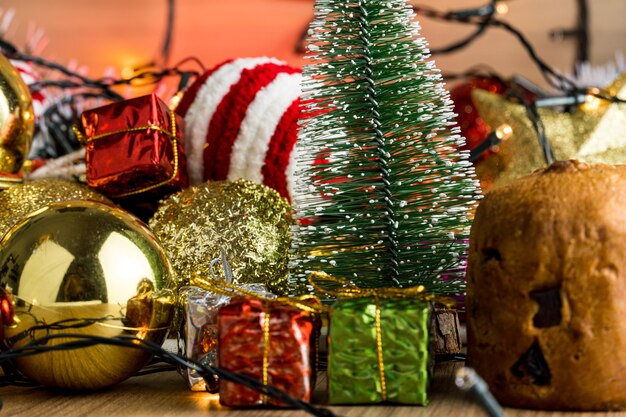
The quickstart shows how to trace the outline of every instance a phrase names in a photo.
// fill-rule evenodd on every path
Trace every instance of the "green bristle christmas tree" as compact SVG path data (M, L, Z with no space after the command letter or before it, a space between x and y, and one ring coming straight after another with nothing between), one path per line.
M405 0L316 0L315 19L309 30L309 64L304 69L303 92L304 112L297 152L297 185L295 207L302 224L294 230L292 277L295 284L303 284L311 271L322 271L364 287L402 287L423 284L430 291L441 294L458 294L464 291L464 262L472 211L480 192L467 153L459 150L464 141L455 125L452 104L438 71L432 62L425 61L429 54L426 43L420 36L413 12Z

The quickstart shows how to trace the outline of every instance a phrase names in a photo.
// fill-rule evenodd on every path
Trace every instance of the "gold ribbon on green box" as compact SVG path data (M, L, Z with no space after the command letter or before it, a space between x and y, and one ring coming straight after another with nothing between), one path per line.
M309 277L309 281L317 290L337 297L330 314L329 347L328 359L329 403L338 404L348 404L388 402L423 405L427 404L432 361L429 352L429 321L432 301L448 303L448 300L426 293L423 286L404 288L362 288L320 272L314 272ZM323 281L342 284L342 288L331 290L320 288Z

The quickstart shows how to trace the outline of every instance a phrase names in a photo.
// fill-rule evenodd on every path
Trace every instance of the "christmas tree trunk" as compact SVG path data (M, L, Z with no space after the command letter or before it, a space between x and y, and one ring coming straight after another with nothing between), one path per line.
M429 291L442 294L458 294L464 291L463 273L471 213L480 193L467 153L459 150L464 142L453 119L452 104L438 71L432 62L425 61L429 54L426 43L419 35L413 12L404 0L317 0L314 19L309 32L309 58L312 62L304 68L303 95L305 106L297 152L297 184L295 206L302 223L294 232L292 279L302 285L310 271L323 271L365 287L425 285Z

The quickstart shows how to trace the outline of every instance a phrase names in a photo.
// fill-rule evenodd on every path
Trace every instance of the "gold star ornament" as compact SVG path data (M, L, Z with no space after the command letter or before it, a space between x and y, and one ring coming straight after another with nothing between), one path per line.
M592 163L626 164L626 104L613 103L588 95L588 100L570 113L556 111L550 108L539 108L539 114L544 125L546 137L557 160L577 159L581 161ZM495 131L507 130L511 135L500 143L498 152L479 163L476 168L484 187L501 185L531 173L537 169L545 167L546 163L538 137L524 106L511 102L504 97L482 90L477 89L472 92L472 97L482 119ZM626 72L605 89L607 93L626 100Z

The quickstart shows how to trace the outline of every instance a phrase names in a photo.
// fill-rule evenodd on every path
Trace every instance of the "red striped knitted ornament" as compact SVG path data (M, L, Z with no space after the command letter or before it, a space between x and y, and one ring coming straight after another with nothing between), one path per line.
M297 137L297 123L300 112L299 103L301 71L275 59L262 57L258 58L245 58L227 61L208 71L198 78L184 94L176 110L186 120L186 152L191 183L196 184L208 180L235 180L241 178L264 184L275 189L284 197L291 199L293 187L293 171L295 162L292 153Z

